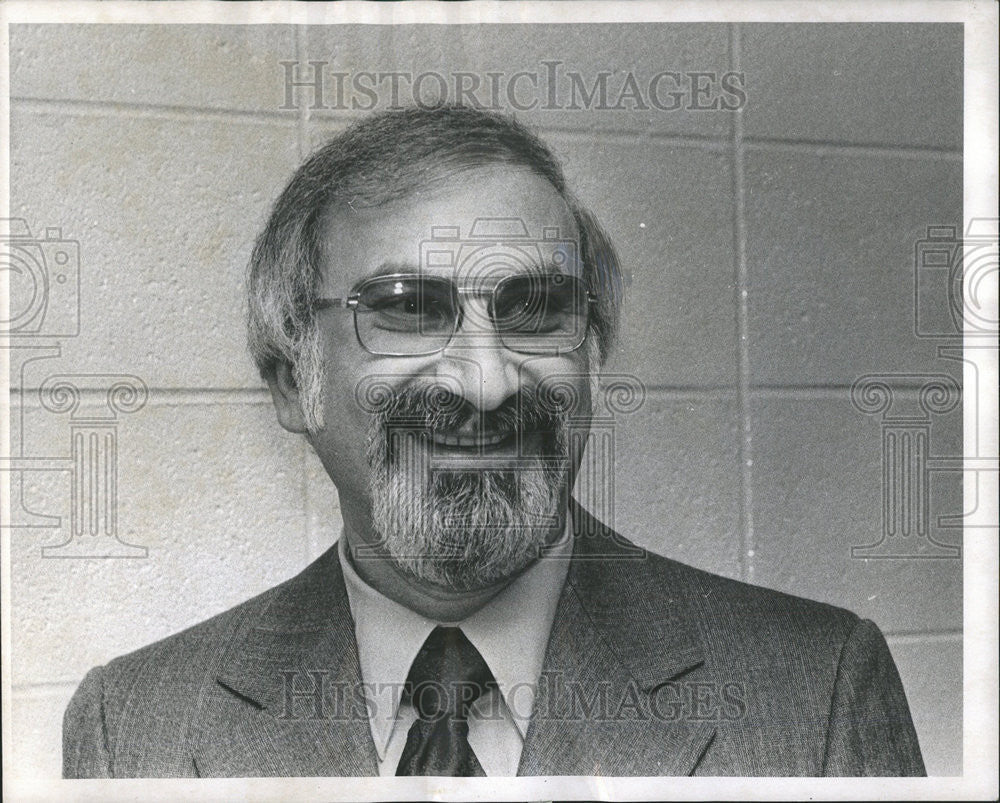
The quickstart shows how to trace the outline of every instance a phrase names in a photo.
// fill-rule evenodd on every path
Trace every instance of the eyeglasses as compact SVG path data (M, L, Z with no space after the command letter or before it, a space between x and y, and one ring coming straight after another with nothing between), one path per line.
M366 351L380 356L419 356L437 353L446 348L466 317L477 316L476 309L467 309L461 302L461 296L487 297L489 322L506 348L519 353L555 355L572 351L581 346L586 337L590 304L597 300L580 278L561 273L512 274L499 280L491 287L461 287L451 278L421 274L392 274L365 279L357 284L346 298L318 299L313 309L353 309L357 340Z

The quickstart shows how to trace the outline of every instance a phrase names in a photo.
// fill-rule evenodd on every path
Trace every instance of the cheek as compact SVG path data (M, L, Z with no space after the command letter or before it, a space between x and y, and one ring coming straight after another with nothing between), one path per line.
M392 396L422 377L433 377L433 364L429 358L389 358L366 354L351 363L329 361L326 377L328 391L325 396L327 409L331 415L331 420L350 421L367 427L373 413L379 411Z
M523 364L521 368L522 386L558 400L573 400L568 411L573 418L590 417L595 392L598 386L596 374L592 375L588 369L587 360L582 349L576 352L559 357L539 357Z

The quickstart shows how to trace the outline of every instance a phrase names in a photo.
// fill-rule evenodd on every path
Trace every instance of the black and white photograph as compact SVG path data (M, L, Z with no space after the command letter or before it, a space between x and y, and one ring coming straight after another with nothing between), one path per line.
M583 3L10 2L3 5L6 205L0 211L0 355L5 394L0 457L3 552L3 786L8 799L443 800L878 798L997 798L997 7L990 3Z

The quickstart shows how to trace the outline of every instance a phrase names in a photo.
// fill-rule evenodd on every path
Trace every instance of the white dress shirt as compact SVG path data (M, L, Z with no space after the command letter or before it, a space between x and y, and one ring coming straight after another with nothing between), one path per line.
M339 555L353 619L371 731L378 758L380 776L394 776L410 727L418 716L412 705L401 702L403 686L417 652L436 625L459 626L484 658L498 684L501 695L491 692L473 703L469 713L469 742L487 776L516 776L551 627L572 554L572 538L567 515L567 536L477 612L461 622L440 622L429 619L389 599L359 577L346 553L346 538L339 538Z

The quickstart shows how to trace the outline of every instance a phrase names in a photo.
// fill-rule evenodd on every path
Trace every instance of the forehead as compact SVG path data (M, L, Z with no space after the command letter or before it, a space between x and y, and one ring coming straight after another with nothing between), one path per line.
M571 210L555 188L545 179L525 169L499 165L462 170L406 197L378 207L362 208L340 205L327 210L321 218L321 254L324 287L335 293L363 278L380 273L418 271L451 274L471 247L490 242L502 248L515 244L525 254L537 254L541 261L569 265L568 272L580 272L577 258L579 235ZM448 255L456 257L449 264Z

